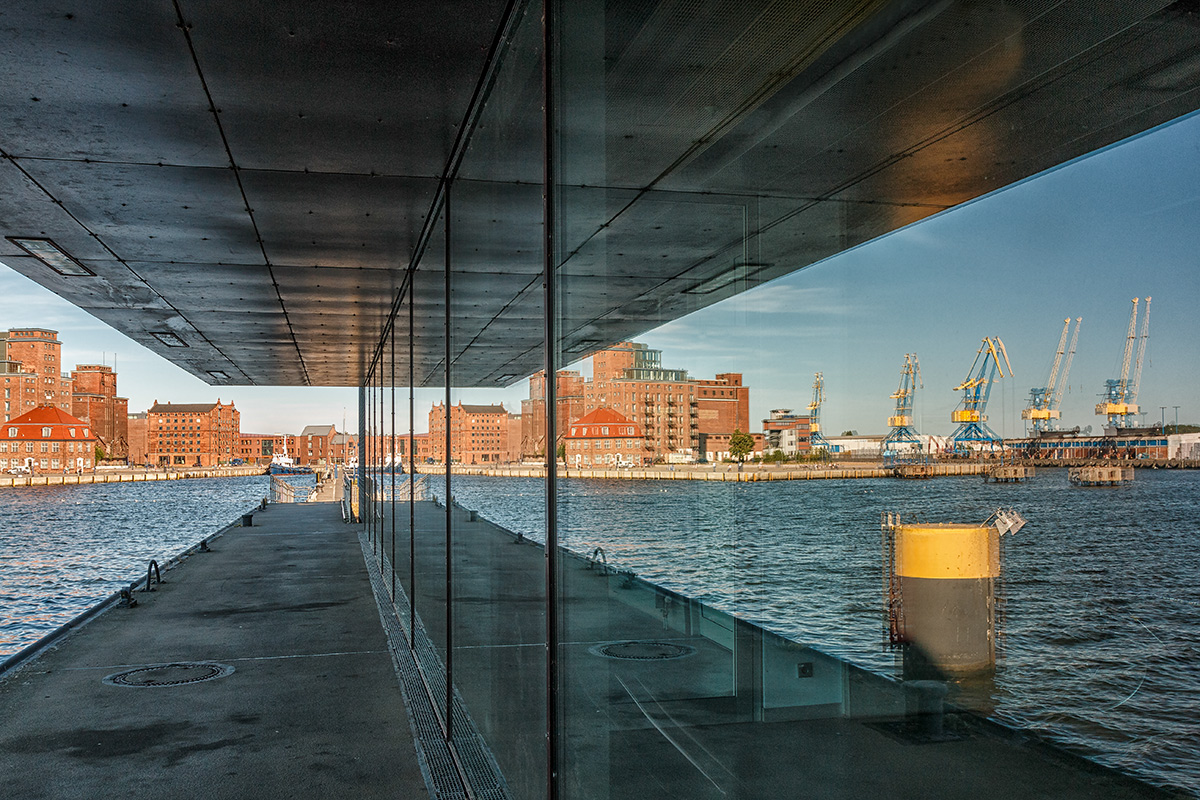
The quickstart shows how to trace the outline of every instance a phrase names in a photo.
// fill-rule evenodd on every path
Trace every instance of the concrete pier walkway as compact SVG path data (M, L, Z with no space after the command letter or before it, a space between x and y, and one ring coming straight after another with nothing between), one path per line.
M27 800L148 796L190 798L416 798L429 796L413 746L411 730L363 560L357 526L344 525L336 503L276 505L255 514L252 528L236 528L211 542L212 553L197 554L163 576L166 582L153 593L136 592L136 608L113 608L0 682L0 796ZM147 666L186 663L217 663L234 669L226 676L183 685L136 687L106 684L105 677ZM131 674L131 682L208 674L205 667L175 668Z

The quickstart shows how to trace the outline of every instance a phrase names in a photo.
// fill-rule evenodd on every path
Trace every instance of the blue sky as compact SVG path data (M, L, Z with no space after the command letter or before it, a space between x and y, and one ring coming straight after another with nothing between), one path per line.
M775 408L803 409L809 402L814 371L825 373L827 400L823 416L825 431L883 432L905 352L918 353L924 384L916 399L916 427L927 433L950 433L949 415L960 397L952 389L965 377L983 336L999 336L1006 344L1015 374L995 386L988 411L993 429L1014 436L1025 430L1019 415L1031 387L1044 385L1065 317L1084 317L1063 411L1063 424L1100 427L1092 410L1105 379L1118 376L1132 297L1153 297L1150 335L1139 400L1150 422L1159 419L1162 405L1170 422L1178 405L1180 422L1200 422L1200 379L1197 375L1200 305L1200 115L1194 115L886 236L730 300L658 328L638 339L664 351L664 363L703 378L725 371L742 372L751 388L753 421ZM144 410L155 400L186 402L233 399L241 411L243 431L299 431L305 424L356 422L357 390L332 388L210 387L13 271L0 268L0 292L24 314L0 319L0 327L46 327L61 331L65 369L76 363L116 362L120 392L130 398L130 410ZM515 412L527 388L524 381L505 391L456 390L455 401L502 402ZM441 392L418 393L418 429ZM405 402L398 404L398 420L407 423Z

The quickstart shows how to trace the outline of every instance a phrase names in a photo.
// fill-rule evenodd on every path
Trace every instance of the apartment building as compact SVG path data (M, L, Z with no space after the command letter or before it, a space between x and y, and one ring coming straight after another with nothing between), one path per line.
M811 452L811 417L794 414L791 409L776 409L770 411L770 417L762 421L765 453L779 451L788 456L803 455Z

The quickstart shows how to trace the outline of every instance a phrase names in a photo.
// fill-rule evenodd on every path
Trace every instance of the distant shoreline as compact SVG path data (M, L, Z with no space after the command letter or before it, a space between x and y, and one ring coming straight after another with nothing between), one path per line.
M816 464L746 464L739 470L738 465L725 463L701 465L695 464L665 465L637 468L580 468L559 466L557 475L561 478L644 480L702 480L724 482L753 482L783 480L801 480L971 476L985 476L1002 463L998 460L970 461L933 461L927 465L887 466L879 462ZM1133 467L1141 469L1200 469L1200 460L1122 460L1070 459L1053 461L1025 460L1004 463L1039 469L1055 469L1096 465ZM452 475L545 478L545 466L538 464L491 465L453 465ZM444 465L417 465L417 473L437 476L445 473Z
M48 473L29 475L0 475L0 488L15 487L77 485L104 483L142 482L186 479L253 476L266 474L266 468L259 466L241 466L235 467L174 469L170 470L103 469L81 474L62 474Z

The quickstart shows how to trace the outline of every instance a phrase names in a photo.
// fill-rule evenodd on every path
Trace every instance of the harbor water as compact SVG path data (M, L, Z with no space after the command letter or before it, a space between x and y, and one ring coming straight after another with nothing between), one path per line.
M1068 485L1066 469L1040 469L1035 479L1024 484L987 484L979 476L903 482L894 479L752 483L561 480L559 535L564 546L584 555L602 546L610 564L873 670L898 675L898 655L884 645L880 517L885 510L928 522L982 522L998 507L1014 507L1029 519L1026 528L1004 539L997 668L994 681L957 687L959 701L1003 722L1032 729L1080 753L1155 783L1200 793L1200 472L1140 470L1131 486L1086 489ZM513 530L543 539L541 480L455 476L452 489L458 502Z
M881 479L748 483L568 479L560 482L560 537L565 546L584 555L602 546L610 564L878 672L898 674L897 654L884 645L880 519L886 510L928 522L982 522L999 506L1016 508L1029 520L1026 528L1004 540L997 670L993 681L960 688L960 700L1005 723L1029 728L1090 757L1157 783L1200 795L1200 514L1200 472L1140 470L1129 486L1088 489L1069 486L1065 470L1042 469L1025 484L987 484L977 477L908 481ZM15 489L4 491L0 517L0 657L23 647L144 573L148 559L166 559L236 519L269 492L266 477ZM540 541L543 531L543 484L540 479L455 476L452 489L458 502L507 528ZM433 495L446 496L438 478L430 478Z

